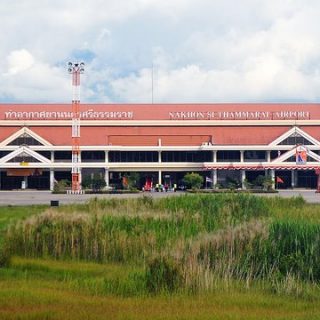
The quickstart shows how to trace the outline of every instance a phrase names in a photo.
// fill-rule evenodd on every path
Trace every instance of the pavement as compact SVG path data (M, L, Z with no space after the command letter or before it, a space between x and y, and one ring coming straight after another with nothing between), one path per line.
M83 203L87 201L92 198L133 198L140 197L144 195L150 195L155 198L159 198L163 197L180 195L184 192L155 192L149 193L149 192L134 194L85 194L79 195L57 194L53 194L49 191L40 191L20 190L18 191L0 191L0 206L5 206L40 205L50 205L52 201L59 201L60 205L66 204L79 203Z
M46 205L50 205L52 201L59 201L59 205L75 203L83 203L92 198L131 198L140 197L144 195L150 195L155 198L181 195L184 192L157 192L133 194L91 194L77 195L57 194L53 194L49 191L38 191L22 190L20 191L0 191L0 206L4 206L39 205L39 204ZM258 194L264 196L278 196L286 198L300 195L309 203L320 203L320 193L315 193L315 190L282 190L276 194Z

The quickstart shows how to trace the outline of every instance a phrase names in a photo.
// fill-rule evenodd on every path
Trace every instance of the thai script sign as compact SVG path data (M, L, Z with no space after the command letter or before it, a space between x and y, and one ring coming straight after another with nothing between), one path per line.
M19 112L11 110L4 112L4 116L5 120L68 120L73 118L72 112L66 111L37 111L25 112L27 111ZM80 119L91 120L102 120L133 119L134 115L133 111L96 111L89 109L90 110L80 112Z
M221 111L215 112L209 111L205 112L199 111L181 111L177 112L169 112L169 118L173 120L277 120L292 119L303 120L310 119L310 112L306 111L278 111L274 112L266 111Z
M168 119L173 120L306 120L310 119L310 111L278 111L274 112L268 111L171 111L158 116L157 120L164 120ZM46 111L42 110L38 111L18 111L11 110L7 111L4 111L4 120L70 120L74 117L71 111ZM80 112L80 119L85 120L128 120L139 119L152 120L146 118L145 112L136 114L132 111L96 111L92 109L88 109L88 110ZM154 120L154 116L151 109L151 117Z

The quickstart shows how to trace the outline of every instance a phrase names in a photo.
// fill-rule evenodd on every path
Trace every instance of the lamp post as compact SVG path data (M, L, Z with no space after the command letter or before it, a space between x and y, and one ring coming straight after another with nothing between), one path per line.
M72 76L72 89L73 93L72 98L72 131L71 135L72 139L72 181L71 194L78 194L82 193L81 189L80 178L80 74L84 73L84 62L76 63L68 62L68 71Z

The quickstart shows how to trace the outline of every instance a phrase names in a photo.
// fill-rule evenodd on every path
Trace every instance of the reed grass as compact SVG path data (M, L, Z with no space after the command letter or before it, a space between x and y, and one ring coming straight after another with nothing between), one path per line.
M278 292L291 292L301 295L301 283L320 283L320 223L316 215L319 207L307 205L301 197L288 199L260 197L247 194L214 194L212 195L187 195L175 197L156 199L146 196L133 199L92 199L84 205L73 205L47 210L42 214L32 216L9 227L4 241L6 253L31 258L42 257L61 260L89 261L103 263L120 263L124 265L134 265L144 270L144 277L139 274L127 279L128 287L118 280L104 282L106 292L133 292L148 292L153 293L164 290L169 292L183 290L194 292L213 290L223 281L226 285L240 280L244 287L250 287L255 280ZM303 216L305 210L307 215Z

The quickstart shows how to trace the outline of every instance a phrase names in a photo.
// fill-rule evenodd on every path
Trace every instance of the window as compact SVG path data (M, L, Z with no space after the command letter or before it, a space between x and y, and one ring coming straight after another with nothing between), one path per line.
M8 162L12 163L19 162L28 162L32 163L41 162L27 153L23 152L22 152L16 156L8 161Z
M253 162L262 161L266 161L266 151L256 150L249 150L244 152L244 161L247 162Z
M105 160L105 152L103 151L82 151L81 154L81 161L84 162L104 162Z
M71 162L72 160L72 152L70 151L55 151L54 154L54 158L56 162Z
M146 151L110 151L109 154L109 162L158 162L158 152Z
M313 145L313 143L308 140L297 133L294 133L287 138L279 143L279 145Z
M18 146L23 145L42 145L39 141L30 136L29 134L25 133L23 134L9 143L8 145Z
M212 152L210 151L162 151L161 156L162 162L211 162L213 159Z
M240 162L240 151L232 150L225 150L223 151L218 151L217 154L217 162Z

